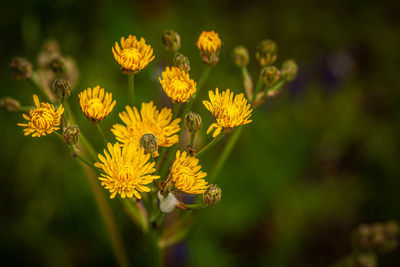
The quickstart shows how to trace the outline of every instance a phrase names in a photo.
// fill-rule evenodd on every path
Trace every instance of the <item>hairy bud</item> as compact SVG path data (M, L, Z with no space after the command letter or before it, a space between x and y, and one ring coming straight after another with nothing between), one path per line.
M233 60L235 64L239 67L244 67L248 65L249 61L249 55L248 51L245 47L241 46L239 46L235 48L233 52Z
M62 136L66 144L71 145L75 145L79 140L80 135L80 131L77 125L72 125L63 129L63 133Z
M271 40L263 40L257 47L256 54L256 58L261 66L265 66L273 64L276 61L277 57L277 46L275 42Z
M179 50L181 45L180 41L180 37L178 33L173 30L165 30L162 36L162 42L166 50L175 52Z
M54 81L53 86L53 92L60 100L65 99L69 97L71 93L71 88L68 81L64 79L60 78L58 78Z
M221 198L221 189L216 185L211 184L207 186L203 194L203 203L207 206L213 205L219 202Z
M178 54L174 57L173 61L175 66L185 71L185 72L189 72L191 68L190 67L190 63L188 57L185 56L181 54Z
M286 80L286 81L290 81L294 80L297 74L298 70L298 66L294 60L286 60L283 64L281 70L281 74L282 78Z
M157 142L157 138L152 134L151 133L147 133L142 136L140 140L140 146L144 148L146 153L151 153L152 156L157 150L158 146Z
M66 74L67 70L64 58L62 57L54 57L50 62L49 66L52 71L58 76L62 76Z
M261 78L264 84L269 87L273 86L280 80L281 76L281 74L279 70L274 66L265 66L261 71Z
M10 67L12 74L12 78L16 80L23 80L28 79L31 77L32 73L32 65L26 58L20 57L15 57L17 58L13 58L11 62Z
M185 125L188 131L193 134L200 130L202 126L202 120L200 115L192 112L189 112L185 117Z

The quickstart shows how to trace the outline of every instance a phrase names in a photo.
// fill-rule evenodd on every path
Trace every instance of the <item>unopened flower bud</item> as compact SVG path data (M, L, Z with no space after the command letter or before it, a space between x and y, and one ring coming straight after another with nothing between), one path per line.
M49 66L52 71L58 76L60 76L65 75L66 71L66 67L64 58L60 57L54 57L50 62Z
M80 135L80 131L77 125L72 125L65 128L64 128L62 136L66 144L71 145L75 145L79 140Z
M298 66L294 60L286 60L283 64L281 70L281 74L282 78L286 80L286 81L290 81L294 80L297 74L298 70Z
M181 54L177 54L174 58L174 60L173 61L175 66L185 71L185 72L189 72L190 70L190 63L188 57L185 56Z
M53 86L53 92L58 98L62 100L67 98L70 96L71 92L71 88L68 81L64 79L60 78L58 78L54 81Z
M17 57L12 59L10 66L12 74L12 78L16 80L23 80L28 79L31 77L32 73L32 64L25 58L21 57Z
M256 58L261 66L271 65L272 64L276 61L277 57L277 46L275 42L271 40L264 40L257 46L256 57Z
M165 30L162 36L162 42L166 50L173 51L175 52L179 50L181 45L180 41L180 37L178 33L172 30Z
M200 115L192 112L189 112L185 117L185 125L188 131L193 134L200 130L202 126L202 120Z
M151 133L147 133L142 136L140 140L140 146L144 148L146 153L151 153L152 156L157 150L158 146L157 142L157 138L152 134Z
M264 84L269 87L273 86L280 80L281 76L281 74L279 70L274 66L265 66L261 71L261 78Z
M0 107L4 109L7 112L14 112L19 110L20 108L20 102L17 100L10 97L5 97L0 99Z
M200 52L200 54L204 63L211 66L215 66L218 63L219 59L219 54L222 43L222 42L217 32L213 31L203 31L200 35L197 42L197 46Z
M213 205L219 202L221 198L221 189L216 185L211 184L207 186L203 194L203 203L208 206Z
M239 67L244 67L248 65L249 61L249 55L248 51L245 47L241 46L239 46L235 48L233 52L233 59L235 64Z
M176 207L180 202L177 199L174 194L170 193L170 192L165 196L162 195L160 191L159 191L157 195L160 202L159 203L160 210L165 213L171 213Z

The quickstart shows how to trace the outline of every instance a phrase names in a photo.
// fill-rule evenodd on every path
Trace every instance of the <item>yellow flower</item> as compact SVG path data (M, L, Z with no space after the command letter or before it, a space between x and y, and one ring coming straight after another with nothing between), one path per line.
M122 37L120 41L121 49L117 41L114 45L116 46L112 47L112 52L115 59L121 66L122 71L126 74L130 74L135 73L143 69L154 59L153 50L150 45L147 45L143 37L139 42L135 36L129 35L128 38Z
M186 102L196 91L196 84L191 78L190 80L189 74L177 67L166 67L166 70L162 74L163 81L160 76L159 80L165 93L173 100L180 103Z
M217 87L214 95L214 91L209 91L209 95L210 101L203 101L204 106L211 112L216 119L216 123L211 124L207 131L207 134L211 132L215 127L216 129L213 134L213 137L215 137L221 132L222 128L232 128L252 122L252 120L249 120L253 110L245 97L243 93L235 96L233 92L228 89L220 94Z
M171 109L167 108L164 108L160 111L157 110L152 101L148 103L142 103L140 114L136 107L131 108L130 106L126 106L126 111L119 113L119 117L126 125L115 124L111 130L118 141L124 144L133 143L139 147L140 145L140 140L143 135L149 133L153 134L157 139L158 146L169 147L179 142L179 137L175 133L180 131L179 122L182 120L179 118L172 120L173 115ZM158 155L157 150L154 155L154 157Z
M88 119L95 123L96 123L107 117L114 107L117 101L112 101L112 93L105 93L104 89L98 85L92 89L90 88L84 91L79 94L79 98L80 102L79 102L81 109L84 113Z
M142 198L139 192L149 192L150 188L145 185L149 184L160 177L152 174L156 171L155 166L155 162L149 162L150 156L144 152L143 148L139 148L139 149L132 144L122 147L119 143L112 144L108 143L108 152L104 148L104 156L98 153L98 157L100 161L95 163L95 167L102 169L103 173L97 178L101 181L101 185L111 193L110 197L111 199L115 197L117 193L123 198L127 197L131 199L134 195L138 199Z
M194 157L190 156L185 152L182 153L178 150L176 154L176 158L171 168L170 173L173 181L176 188L183 192L190 194L202 194L207 186L207 182L203 178L207 176L207 173L201 171L201 167L199 164L198 166L199 160Z
M32 133L32 137L36 137L45 136L46 134L50 134L54 131L58 130L59 128L61 117L64 111L64 109L62 105L56 110L52 104L48 103L40 103L37 95L33 95L34 102L35 108L31 109L28 115L22 114L25 119L28 120L28 123L19 123L16 125L26 127L24 130L24 135L28 135Z
M200 35L197 42L197 46L199 50L202 57L204 63L212 65L215 65L218 61L218 55L222 42L221 44L221 40L219 37L218 33L212 30L213 31L203 31Z

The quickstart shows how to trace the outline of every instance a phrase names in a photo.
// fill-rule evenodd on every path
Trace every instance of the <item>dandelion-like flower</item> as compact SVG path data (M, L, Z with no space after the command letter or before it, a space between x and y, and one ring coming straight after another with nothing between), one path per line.
M121 37L120 41L121 47L119 46L118 42L115 42L115 46L112 48L112 52L115 59L121 66L122 71L126 74L130 74L135 73L143 69L154 59L153 50L150 45L147 45L143 37L139 42L135 36L129 35L128 38Z
M104 89L99 86L94 87L93 90L89 88L79 94L79 102L81 109L89 120L90 120L94 123L97 123L106 117L107 117L114 107L117 101L112 101L112 93L107 92L105 93Z
M179 142L179 137L176 133L180 131L179 122L182 120L179 118L172 120L173 115L172 110L168 108L163 108L160 112L152 101L148 103L142 103L140 113L136 107L131 108L130 106L126 106L126 111L119 113L119 117L126 125L115 124L111 130L118 141L124 144L134 143L139 148L141 137L145 134L151 133L156 137L158 146L169 147ZM154 157L158 155L157 150L154 155Z
M203 178L206 177L207 173L201 171L201 166L197 164L200 162L197 158L188 155L186 151L182 153L178 150L176 154L176 158L171 168L170 174L176 188L181 191L190 194L202 194L207 186L207 181Z
M16 125L26 127L24 130L24 135L26 136L32 134L32 137L39 137L47 135L45 134L50 134L54 131L58 130L60 125L61 117L64 111L64 109L61 104L57 110L52 104L40 102L37 95L33 95L34 102L35 108L31 109L28 115L22 114L25 119L28 120L28 123L19 123Z
M209 91L209 97L210 101L203 101L204 106L209 110L216 119L216 123L212 123L208 129L207 134L211 132L215 128L213 135L214 138L221 132L222 128L232 128L252 122L252 120L249 120L253 110L245 97L243 93L236 95L228 89L220 94L217 87L215 93L213 91Z
M146 154L142 148L138 148L132 144L123 147L118 143L113 144L109 143L107 144L108 152L104 148L104 156L98 153L98 157L100 161L95 163L95 167L102 169L103 173L97 178L101 181L101 185L111 193L110 197L111 199L115 197L117 193L123 198L127 197L131 199L134 195L137 199L141 199L139 192L149 192L150 188L147 185L160 177L156 175L151 175L156 171L155 166L155 162L149 162L150 154Z
M219 37L218 33L212 30L213 31L203 31L200 35L197 42L197 46L203 59L203 62L207 64L214 65L218 62L218 54L222 43L220 38Z
M188 73L181 69L177 67L166 67L166 70L162 74L163 79L159 78L159 80L165 93L173 100L180 103L186 102L196 91L196 83L190 78Z

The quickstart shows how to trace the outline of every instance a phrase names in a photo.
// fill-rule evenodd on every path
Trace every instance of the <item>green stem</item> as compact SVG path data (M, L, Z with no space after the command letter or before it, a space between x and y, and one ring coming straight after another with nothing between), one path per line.
M253 95L253 83L250 75L248 71L247 67L242 67L241 70L243 81L244 90L247 98L250 100L252 100L254 96Z
M99 123L96 123L96 127L99 133L100 134L105 145L106 147L108 142L106 137Z
M184 204L183 202L183 206L186 208L191 209L201 209L206 207L203 203L191 204Z
M196 133L194 132L195 133L191 133L190 140L190 148L193 149L194 149L194 142Z
M134 75L136 74L128 74L128 82L129 92L129 96L131 103L132 106L136 105L135 104L134 86Z
M261 89L262 88L263 82L262 83L261 77L259 77L255 90L255 92L253 96L253 100L252 98L253 101L257 96L257 95Z
M243 132L244 126L240 126L242 127L237 128L232 135L226 145L223 151L220 155L218 160L213 169L209 177L209 182L211 183L215 182L216 177L226 161L232 150L239 138L242 132Z
M174 103L173 108L173 119L177 117L181 104L182 103Z
M19 112L30 112L31 109L36 108L33 106L21 106L18 111Z
M216 137L212 139L209 143L198 152L196 153L196 157L198 157L208 150L209 149L216 144L222 139L225 134L223 133L220 134Z
M271 87L265 89L261 98L259 99L263 99L268 93L268 92L272 92L278 90L284 85L286 81L284 80L280 80L278 83Z
M135 201L129 198L126 198L122 201L125 208L132 219L136 224L142 231L142 232L147 233L149 229L148 220L148 216L146 211L144 207L143 206L142 202L138 201Z
M51 99L49 94L43 86L41 82L39 77L35 71L33 71L31 77L30 76L29 81L34 85L32 86L37 87L44 97L45 97L52 102L52 99Z
M198 96L208 77L212 68L212 66L208 65L206 65L200 77L199 81L197 85L197 89L194 95L193 96L191 101L187 103L184 110L184 114L186 114L191 110L193 106L196 101L196 97Z

